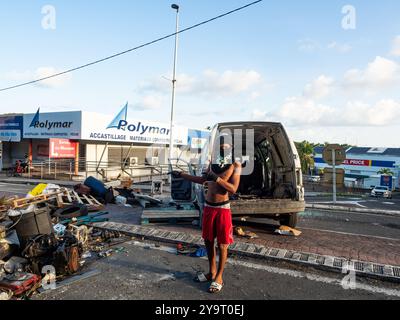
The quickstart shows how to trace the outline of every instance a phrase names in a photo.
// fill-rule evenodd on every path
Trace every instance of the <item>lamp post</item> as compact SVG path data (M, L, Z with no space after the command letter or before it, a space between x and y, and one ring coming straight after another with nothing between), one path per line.
M170 133L169 152L169 156L170 162L173 157L173 149L174 145L173 136L174 111L175 98L176 84L177 80L176 79L177 57L178 49L178 43L179 21L179 6L176 4L172 4L171 7L172 9L176 10L176 28L175 41L174 62L173 72L172 87L172 99L171 112Z

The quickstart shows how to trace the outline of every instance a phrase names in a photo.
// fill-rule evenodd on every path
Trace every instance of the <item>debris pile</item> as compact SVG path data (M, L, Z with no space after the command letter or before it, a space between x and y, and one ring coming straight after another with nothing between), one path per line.
M116 196L112 188L108 189L93 178L83 184L76 185L73 190L50 184L39 184L23 198L14 197L6 198L0 198L0 300L25 299L37 292L39 288L52 279L56 281L61 281L82 271L88 259L96 257L106 257L114 253L124 253L124 247L114 249L110 248L123 242L121 233L104 231L94 227L93 223L97 222L108 221L107 211L103 211L106 203L114 202Z

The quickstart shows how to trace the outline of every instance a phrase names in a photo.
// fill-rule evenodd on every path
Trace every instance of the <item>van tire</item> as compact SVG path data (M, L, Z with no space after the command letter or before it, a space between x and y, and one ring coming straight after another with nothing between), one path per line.
M283 225L293 228L294 228L297 226L298 220L298 213L292 213L294 214L285 215L280 217L280 224Z

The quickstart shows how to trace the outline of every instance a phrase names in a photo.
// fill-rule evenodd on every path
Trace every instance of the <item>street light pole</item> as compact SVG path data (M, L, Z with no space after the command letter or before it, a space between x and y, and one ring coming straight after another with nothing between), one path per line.
M172 99L171 112L170 133L169 152L169 156L170 162L173 157L173 150L174 144L173 137L174 115L174 109L176 90L176 81L177 83L176 76L177 61L178 49L178 43L179 21L179 6L175 4L172 4L171 7L172 9L176 10L176 28L175 41L174 62L173 72L172 87Z

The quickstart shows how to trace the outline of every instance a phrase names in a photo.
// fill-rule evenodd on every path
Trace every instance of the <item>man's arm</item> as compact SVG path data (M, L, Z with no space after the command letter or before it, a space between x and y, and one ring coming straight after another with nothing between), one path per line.
M234 194L237 192L240 182L240 178L242 170L242 168L240 163L235 163L234 166L234 171L232 176L229 181L226 181L220 178L217 179L216 182L219 185L229 192L229 193Z
M194 176L186 174L187 173L181 173L181 177L186 180L190 181L197 184L204 184L206 181L207 180L203 177Z

